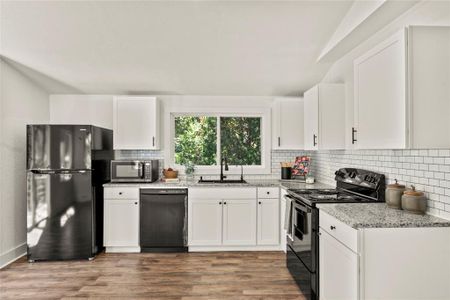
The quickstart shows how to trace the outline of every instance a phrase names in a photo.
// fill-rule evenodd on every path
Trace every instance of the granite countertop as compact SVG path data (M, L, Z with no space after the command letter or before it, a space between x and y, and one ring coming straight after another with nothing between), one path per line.
M129 187L152 188L178 188L201 187L279 187L289 189L320 189L335 188L332 186L320 183L308 184L303 182L282 180L275 180L247 180L247 183L243 184L230 183L226 184L222 183L198 183L198 181L181 181L178 183L166 183L159 181L152 183L107 183L103 185L106 187Z
M385 203L341 203L339 204L318 204L317 207L323 211L355 229L372 228L402 228L425 227L450 227L450 220L447 220L429 215L417 215L406 212L402 210L389 209Z

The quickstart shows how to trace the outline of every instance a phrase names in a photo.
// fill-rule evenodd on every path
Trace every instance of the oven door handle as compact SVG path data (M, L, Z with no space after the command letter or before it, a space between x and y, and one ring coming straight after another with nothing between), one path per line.
M295 198L287 194L285 195L284 196L285 199L290 199L288 200L294 201L295 199Z
M310 213L311 211L311 209L305 205L299 205L298 203L294 203L294 209L299 210L300 210L305 213Z

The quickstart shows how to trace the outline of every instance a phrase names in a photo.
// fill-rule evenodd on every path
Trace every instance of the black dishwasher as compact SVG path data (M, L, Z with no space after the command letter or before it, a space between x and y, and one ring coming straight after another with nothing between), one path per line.
M187 252L187 189L140 189L140 242L141 252Z

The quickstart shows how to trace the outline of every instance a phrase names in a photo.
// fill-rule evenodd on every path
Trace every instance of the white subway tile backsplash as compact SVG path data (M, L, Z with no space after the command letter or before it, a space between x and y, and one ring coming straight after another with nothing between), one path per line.
M419 190L424 191L429 200L428 203L428 213L450 219L450 150L423 149L421 150L364 150L314 151L308 152L312 159L312 166L313 174L317 180L325 183L334 184L334 173L337 169L345 167L353 167L371 170L385 174L388 182L390 183L397 179L408 186L413 185Z
M271 154L271 174L249 175L244 176L249 179L279 179L281 174L280 162L287 161L294 161L296 156L307 155L312 156L312 172L317 181L335 185L334 173L337 169L345 167L352 167L366 169L385 174L388 182L392 182L396 179L407 185L415 185L418 190L424 191L429 199L428 204L428 213L450 219L450 150L424 149L426 150L333 150L311 151L273 150ZM163 163L164 151L153 151L134 150L130 151L115 151L115 159L160 159ZM199 176L203 174L195 174Z

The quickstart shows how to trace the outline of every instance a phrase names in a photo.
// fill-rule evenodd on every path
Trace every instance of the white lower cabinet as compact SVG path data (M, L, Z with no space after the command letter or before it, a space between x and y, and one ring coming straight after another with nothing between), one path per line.
M319 221L320 246L319 255L320 299L344 300L359 299L363 300L384 299L450 299L450 227L381 228L365 228L355 229L320 210Z
M280 243L279 234L280 236L279 221L279 199L258 199L257 224L257 245L277 245Z
M255 199L243 200L226 199L223 203L223 245L256 245L256 203Z
M328 299L333 300L347 300L358 299L358 255L331 236L324 231L320 231L320 251L319 256L320 264L320 298L326 300Z
M258 192L257 188L190 188L188 204L188 243L190 251L241 250L279 250L279 228L279 199L266 197L276 197L279 193L278 188L261 188Z
M104 204L104 245L107 249L107 252L123 251L130 252L134 247L136 251L139 251L139 199L105 199Z
M191 246L216 246L222 244L222 200L216 199L188 199L188 244Z

